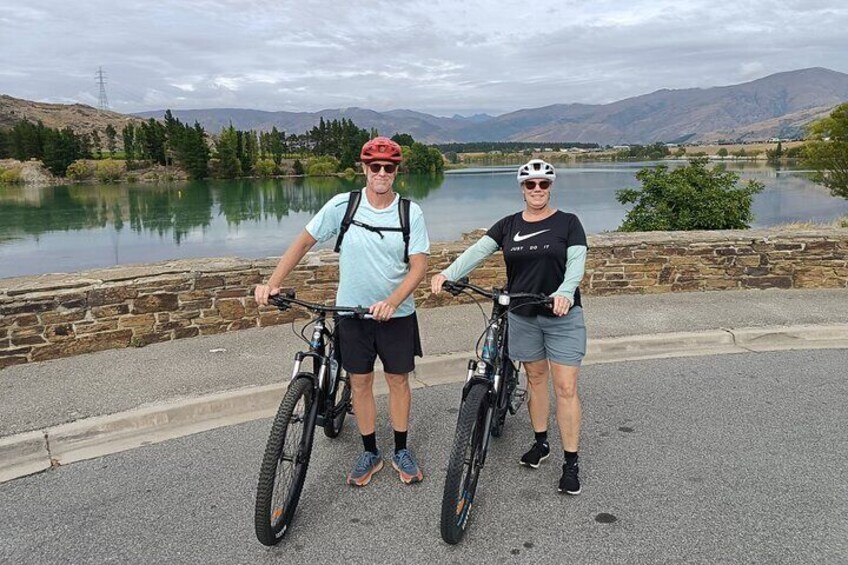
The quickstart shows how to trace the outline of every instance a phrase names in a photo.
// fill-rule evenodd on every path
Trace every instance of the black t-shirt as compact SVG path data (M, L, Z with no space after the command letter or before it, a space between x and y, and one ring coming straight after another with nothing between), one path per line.
M505 217L492 226L486 233L502 248L507 271L507 291L512 292L540 293L550 295L559 288L565 278L567 248L574 245L587 246L586 237L581 223L576 215L559 211L539 222L528 222L523 220L521 212ZM538 315L555 316L548 307L527 305L513 309L515 313L527 316ZM574 294L574 306L581 306L579 287Z

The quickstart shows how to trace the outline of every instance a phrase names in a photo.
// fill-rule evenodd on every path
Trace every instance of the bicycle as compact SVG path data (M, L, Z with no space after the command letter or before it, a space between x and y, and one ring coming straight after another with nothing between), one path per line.
M508 314L512 299L531 299L520 304L551 304L553 299L542 294L510 293L498 288L489 291L469 283L467 277L458 281L445 281L442 287L455 296L468 290L493 300L493 308L485 332L478 341L477 348L483 342L482 350L477 359L469 360L466 381L464 385L454 441L447 469L441 509L441 534L444 541L456 545L463 538L476 492L479 476L485 462L491 436L501 437L507 413L516 414L526 396L526 389L519 388L519 368L509 357L507 347Z
M315 426L322 426L326 437L335 438L340 434L346 415L352 411L349 375L340 368L335 340L339 314L348 314L362 318L371 318L367 308L326 306L296 299L294 290L270 297L270 302L282 311L289 309L294 303L318 315L311 321L312 331L311 340L303 335L309 323L301 330L300 337L309 344L309 350L296 353L290 384L273 421L260 469L255 506L255 531L258 539L263 545L272 546L281 541L292 522L300 497L311 455ZM312 362L312 371L304 370L301 363L309 358ZM335 317L333 327L328 325L326 316L331 313Z

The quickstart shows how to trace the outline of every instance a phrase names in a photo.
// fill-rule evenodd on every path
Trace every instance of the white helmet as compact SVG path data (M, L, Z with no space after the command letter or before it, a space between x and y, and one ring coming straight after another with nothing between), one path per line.
M519 183L532 179L546 179L552 182L556 179L556 173L554 167L550 164L540 159L532 159L518 169L517 178Z

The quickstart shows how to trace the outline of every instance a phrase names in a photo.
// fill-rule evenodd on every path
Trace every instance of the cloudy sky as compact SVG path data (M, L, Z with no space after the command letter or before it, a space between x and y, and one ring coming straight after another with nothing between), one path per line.
M844 0L592 0L512 2L465 0L415 2L345 1L180 0L173 2L126 0L1 0L0 5L0 93L37 101L98 103L97 67L102 66L107 78L107 93L112 110L127 112L168 108L238 107L271 110L304 111L353 106L382 110L405 108L442 115L504 112L556 103L604 103L665 88L706 87L744 82L776 72L819 66L848 73L848 3Z

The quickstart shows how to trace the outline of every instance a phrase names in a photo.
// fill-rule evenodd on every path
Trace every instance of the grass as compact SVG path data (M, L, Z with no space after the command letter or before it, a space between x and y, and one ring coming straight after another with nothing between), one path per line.
M844 216L828 222L815 222L811 221L801 222L793 222L775 225L771 227L773 228L781 230L799 230L812 229L835 228L848 228L848 216Z

